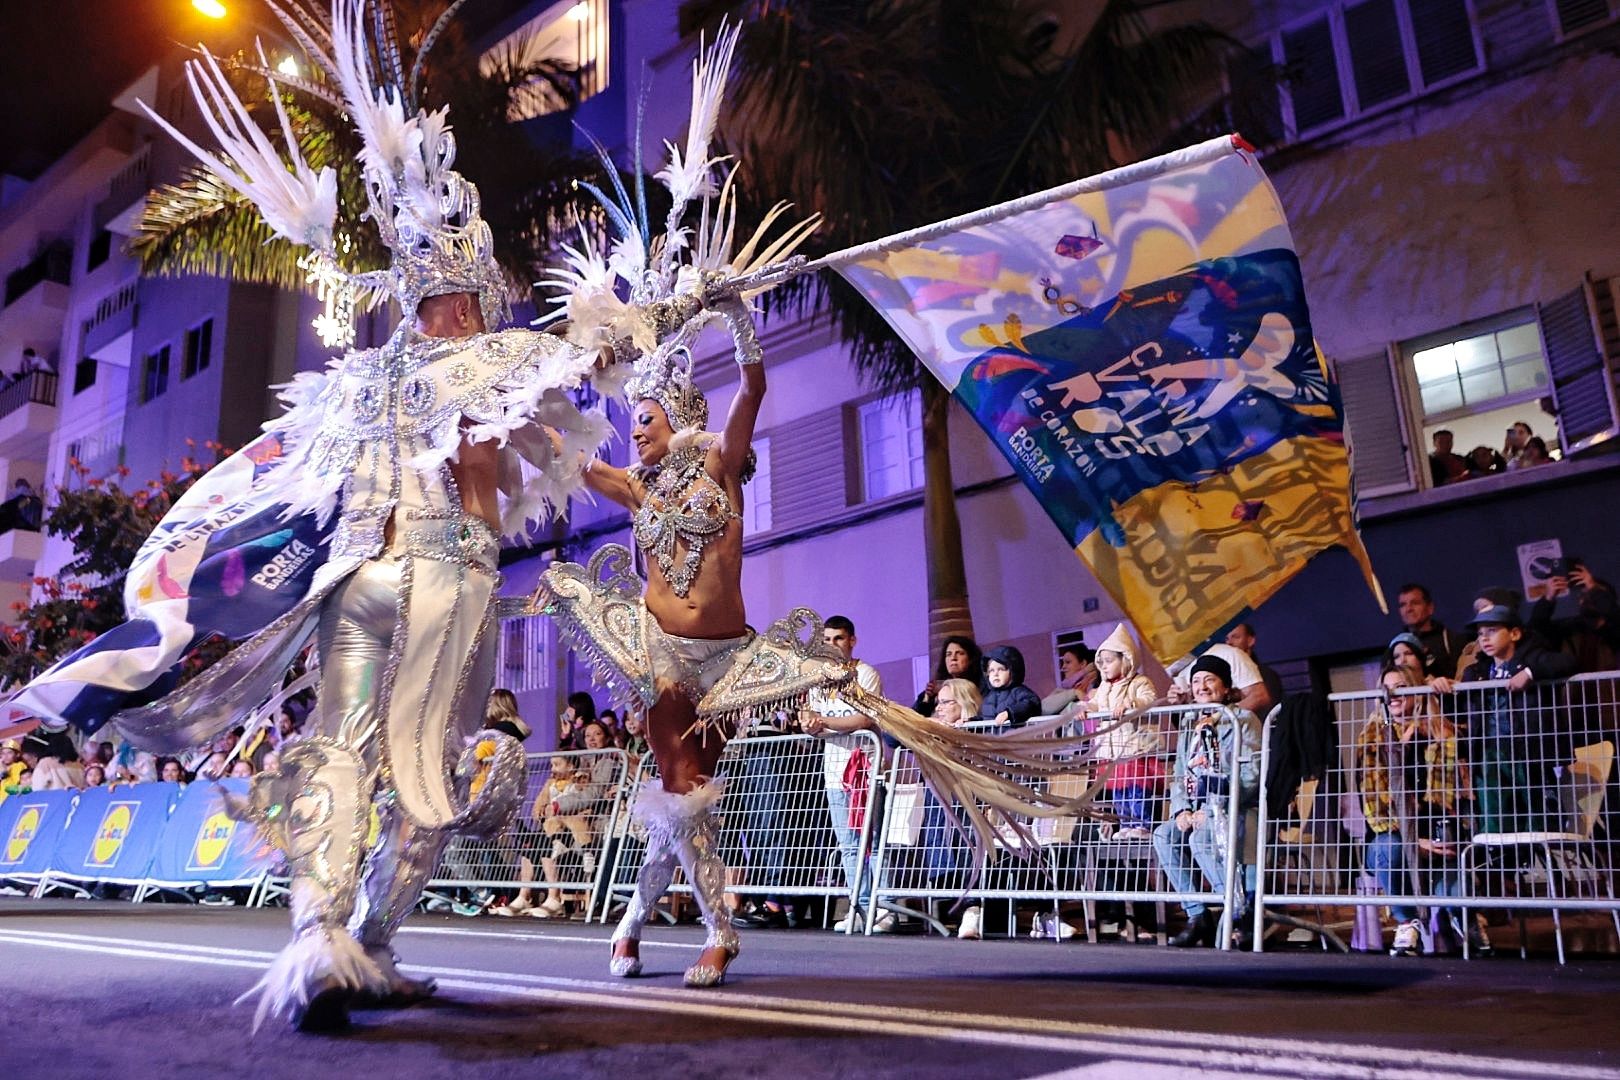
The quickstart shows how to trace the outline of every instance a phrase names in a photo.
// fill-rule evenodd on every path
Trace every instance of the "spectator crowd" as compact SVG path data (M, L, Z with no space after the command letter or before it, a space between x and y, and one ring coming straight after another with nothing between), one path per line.
M1457 854L1471 835L1529 833L1556 827L1553 788L1580 740L1549 729L1547 685L1576 674L1620 668L1620 606L1614 588L1578 559L1560 560L1534 605L1507 586L1480 589L1466 628L1441 623L1430 590L1413 581L1396 592L1401 625L1382 649L1372 690L1383 694L1346 743L1346 796L1356 804L1361 865L1390 901L1395 955L1431 950L1436 926L1477 949L1490 948L1485 920L1450 909L1436 925L1403 899L1416 879L1434 895L1456 895L1463 884ZM1259 802L1263 721L1273 714L1288 749L1317 760L1316 776L1338 769L1335 719L1317 694L1287 694L1278 673L1258 659L1256 627L1245 620L1161 681L1155 675L1123 623L1095 647L1066 642L1053 658L1056 683L1043 696L1019 648L947 637L913 708L941 724L1007 732L1034 724L1087 739L1098 822L1070 829L1118 861L1152 867L1176 894L1230 894L1236 907L1226 931L1247 946L1255 884L1253 811ZM942 893L962 893L977 879L953 821L961 812L921 792L915 806L914 859L878 871L873 859L884 800L898 795L873 784L895 750L872 738L873 721L835 696L813 698L801 712L763 718L755 733L813 736L807 791L819 809L815 831L788 831L777 819L790 794L782 757L746 754L729 782L748 801L731 822L743 835L749 900L736 907L738 923L759 926L807 925L811 915L802 896L779 891L781 865L794 845L815 847L855 893L839 929L869 915L874 933L897 930L903 911L872 906L873 883L899 873ZM598 709L590 693L571 693L557 721L556 753L532 759L529 797L517 823L493 841L453 841L441 872L460 884L432 895L431 903L468 915L580 917L603 899L600 870L631 837L609 827L649 747L641 713ZM184 756L159 759L109 741L36 733L0 745L0 797L30 790L212 780L275 768L281 748L302 737L306 701L293 699L270 726L233 732ZM855 623L838 615L825 623L825 642L853 664L863 690L884 693L877 669L859 659ZM1171 946L1215 945L1223 925L1209 903L1191 899ZM524 741L534 735L510 690L493 692L484 726ZM1310 767L1279 772L1271 761L1271 792L1284 817ZM988 922L985 903L968 903L947 915L960 937L981 937ZM1067 937L1076 930L1049 908L1033 920L1032 934ZM1153 921L1105 903L1104 920Z

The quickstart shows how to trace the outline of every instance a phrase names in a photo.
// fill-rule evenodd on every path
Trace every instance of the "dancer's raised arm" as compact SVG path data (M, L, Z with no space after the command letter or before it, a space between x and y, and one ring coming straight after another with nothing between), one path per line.
M724 317L733 336L740 375L739 387L732 402L719 444L719 451L725 474L735 476L741 473L749 455L755 427L766 389L763 355L752 318L745 301L738 296L713 305Z

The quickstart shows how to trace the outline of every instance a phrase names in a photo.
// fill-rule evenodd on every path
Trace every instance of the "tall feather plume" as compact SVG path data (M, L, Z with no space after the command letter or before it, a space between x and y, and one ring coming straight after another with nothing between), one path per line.
M203 48L200 59L186 62L186 77L207 126L218 141L221 157L202 149L144 103L140 105L154 121L204 164L220 181L254 202L272 229L290 241L330 253L337 213L337 175L329 166L316 172L305 162L272 80L271 95L286 148L287 161L253 120L235 94L214 56Z
M420 143L421 135L414 118L407 119L399 89L391 86L379 91L374 79L365 33L367 0L334 0L332 26L333 58L337 79L349 104L351 120L360 134L364 145L363 155L372 167L385 175L396 176L405 171L421 169ZM388 229L389 223L379 222L379 228Z
M672 142L665 142L670 155L668 163L656 176L671 192L673 203L666 225L667 240L661 268L667 278L673 269L675 255L683 245L684 231L679 224L690 202L695 198L712 193L712 171L720 159L711 158L709 153L741 24L723 25L712 45L700 44L699 54L693 64L692 105L684 152Z
M303 50L310 62L320 68L332 83L338 82L338 73L330 57L334 52L329 25L322 16L308 10L296 0L284 4L269 0L265 0L266 6Z

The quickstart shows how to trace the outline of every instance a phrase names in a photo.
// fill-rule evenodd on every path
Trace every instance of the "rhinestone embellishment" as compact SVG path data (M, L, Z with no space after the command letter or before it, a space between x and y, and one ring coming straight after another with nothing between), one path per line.
M401 388L400 407L407 416L419 417L432 409L436 401L436 391L432 380L422 375L416 375L406 379Z

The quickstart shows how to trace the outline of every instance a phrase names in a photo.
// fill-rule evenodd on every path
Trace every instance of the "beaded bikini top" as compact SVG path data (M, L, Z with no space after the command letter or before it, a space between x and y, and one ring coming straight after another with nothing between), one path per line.
M740 518L724 488L705 471L706 450L698 446L671 451L650 474L644 501L634 514L633 531L638 546L657 562L676 596L685 598L697 576L705 546L722 533L731 521ZM684 557L677 559L677 542L685 543Z

